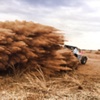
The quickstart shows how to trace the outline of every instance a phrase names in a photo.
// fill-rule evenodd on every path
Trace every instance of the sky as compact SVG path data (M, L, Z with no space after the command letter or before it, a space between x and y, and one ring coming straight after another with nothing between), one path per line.
M65 40L67 40L69 41L64 43L76 46L83 49L100 49L100 0L0 0L0 21L4 21L9 20L13 21L16 20L22 20L31 21L42 24L52 26L60 30L62 30L61 31L65 38Z

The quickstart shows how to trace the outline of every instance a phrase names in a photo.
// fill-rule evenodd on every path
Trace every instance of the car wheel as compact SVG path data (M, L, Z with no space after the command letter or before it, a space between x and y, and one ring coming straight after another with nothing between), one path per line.
M85 56L83 56L81 60L81 64L86 64L87 60L87 57Z

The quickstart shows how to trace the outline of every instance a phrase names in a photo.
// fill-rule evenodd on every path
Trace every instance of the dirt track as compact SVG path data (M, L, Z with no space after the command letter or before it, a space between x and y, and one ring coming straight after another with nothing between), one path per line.
M77 72L81 74L88 75L100 75L100 55L94 54L88 54L87 52L86 56L87 54L88 60L86 65L80 65Z
M74 97L75 95L76 97L75 99L73 96L71 100L73 100L73 98L76 100L82 99L83 100L100 100L100 54L90 53L86 53L86 55L88 58L88 63L87 61L86 65L80 65L78 68L78 70L76 70L74 75L72 76L77 80L75 81L79 81L80 85L81 83L82 89L80 87L79 89L75 89L73 90L77 92L74 93ZM81 94L77 97L77 95L77 93ZM71 91L71 95L73 92L74 91ZM79 92L80 88L82 90Z

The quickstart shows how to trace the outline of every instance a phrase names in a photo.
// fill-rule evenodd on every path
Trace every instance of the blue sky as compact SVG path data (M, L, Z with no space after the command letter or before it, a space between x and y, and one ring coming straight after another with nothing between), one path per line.
M81 48L86 49L100 49L100 10L100 0L0 0L0 21L11 20L23 20L32 21L37 23L41 23L41 24L53 26L56 28L57 28L62 31L65 37L65 39L68 39L69 41L67 44L75 45Z

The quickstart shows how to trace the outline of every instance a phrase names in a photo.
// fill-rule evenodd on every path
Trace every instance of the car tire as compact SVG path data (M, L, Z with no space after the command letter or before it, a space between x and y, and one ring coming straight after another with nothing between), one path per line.
M82 56L81 60L81 64L86 64L87 60L87 57L86 56Z

